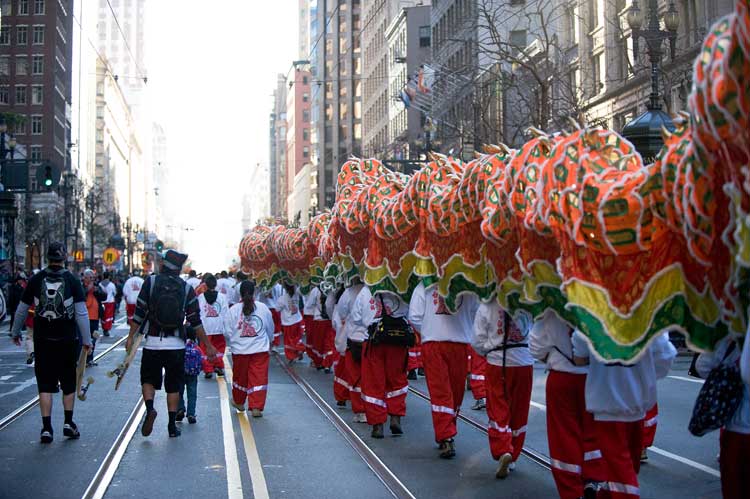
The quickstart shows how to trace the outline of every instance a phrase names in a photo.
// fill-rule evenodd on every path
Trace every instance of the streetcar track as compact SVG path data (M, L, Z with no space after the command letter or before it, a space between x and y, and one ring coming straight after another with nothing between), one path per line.
M0 420L0 431L4 429L36 406L39 402L39 395L37 395ZM94 361L97 362L102 359L117 348L119 346L127 340L127 334L116 341L106 349L94 357Z
M274 357L279 365L326 417L373 472L393 496L400 499L415 499L414 495L399 479L377 455L341 417L303 377L290 368L277 352L272 350Z

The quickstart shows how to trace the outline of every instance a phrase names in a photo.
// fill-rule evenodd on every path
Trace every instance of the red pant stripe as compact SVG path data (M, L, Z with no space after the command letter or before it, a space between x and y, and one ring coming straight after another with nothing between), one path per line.
M334 398L338 401L342 401L349 400L351 387L346 378L347 376L345 357L340 357L334 366L334 382L333 386Z
M490 451L494 459L499 459L504 453L510 453L514 462L518 459L525 440L531 396L533 372L532 366L524 366L504 367L487 364L485 373L487 380L487 414L489 419L497 424L500 429L508 427L509 431L489 432Z

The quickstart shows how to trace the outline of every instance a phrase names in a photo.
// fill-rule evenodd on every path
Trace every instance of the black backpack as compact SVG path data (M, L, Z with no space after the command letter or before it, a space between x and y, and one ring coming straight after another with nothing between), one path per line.
M40 287L39 301L35 310L35 317L41 319L45 319L49 321L60 320L70 320L74 318L74 303L69 275L69 271L55 272L51 272L45 271Z
M728 347L721 363L710 371L697 397L688 427L689 431L696 436L702 436L709 432L724 426L729 422L742 401L743 395L743 383L738 366L734 363L725 365L726 360L736 346L736 342L732 342Z
M325 320L330 320L330 318L327 312L326 307L327 295L321 290L319 299L319 303L321 314L320 314L322 319Z
M181 337L183 335L185 315L185 309L187 300L189 284L183 281L179 276L161 274L157 276L151 276L149 302L149 318L161 333L178 331Z
M402 317L394 317L387 313L387 309L381 292L379 296L382 308L380 321L371 324L368 328L369 340L372 345L387 344L410 348L414 346L416 342L416 337L412 329L407 320Z

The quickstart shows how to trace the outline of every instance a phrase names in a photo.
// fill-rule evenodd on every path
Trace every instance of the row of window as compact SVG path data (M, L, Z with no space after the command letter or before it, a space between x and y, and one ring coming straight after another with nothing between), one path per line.
M15 63L15 76L24 76L29 74L29 57L25 55L16 56ZM44 55L31 55L31 75L37 76L39 75L43 75L44 69ZM10 72L11 60L9 56L0 56L0 76L10 76Z
M45 41L45 24L31 25L31 41L32 45L44 45ZM29 45L29 25L15 25L15 37L16 45L21 46ZM7 25L0 27L0 45L7 46L11 44L11 26Z
M14 100L13 104L17 106L32 104L30 105L43 105L43 85L31 85L31 91L29 95L29 86L20 84L19 85L15 85ZM0 85L0 105L7 105L11 104L10 97L11 91L9 85Z
M12 4L16 5L15 15L19 16L30 15L30 8L33 7L33 15L44 15L46 11L45 6L45 0L0 0L0 10L3 16L9 16L13 14L11 10Z
M31 135L43 135L43 115L34 114L29 116L27 120L22 114L21 117L25 119L15 121L9 132L15 135L26 135L30 130ZM2 87L0 87L0 99L2 96ZM41 158L41 152L40 150L39 158ZM33 145L32 147L32 153L33 151ZM33 154L31 157L33 160Z

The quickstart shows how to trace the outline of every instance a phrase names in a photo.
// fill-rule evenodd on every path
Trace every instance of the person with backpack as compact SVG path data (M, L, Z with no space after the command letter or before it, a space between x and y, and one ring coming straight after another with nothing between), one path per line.
M413 333L406 320L409 307L397 294L385 291L372 292L366 285L358 295L352 308L350 319L356 328L365 329L367 333L366 340L363 344L361 358L362 394L367 422L372 428L370 437L378 439L384 438L384 425L389 416L390 420L389 427L392 435L397 436L402 435L401 418L406 415L406 401L408 386L406 367L408 362L408 349L413 343Z
M215 371L217 376L224 376L224 364L223 357L226 349L225 328L226 319L229 309L227 295L220 294L216 289L217 285L217 279L210 273L205 275L203 279L207 287L206 291L198 297L201 319L203 327L210 342L216 349L218 353L215 360L210 361L206 358L203 363L203 369L206 379L210 379Z
M439 295L436 284L426 287L421 281L414 291L410 302L409 321L421 334L423 363L432 406L432 419L435 437L440 449L439 457L443 459L452 459L456 455L454 438L457 434L456 422L465 391L465 386L468 369L467 345L471 344L474 316L479 302L474 295L464 295L459 298L456 312L450 312L443 297Z
M656 401L656 382L667 375L676 355L676 349L670 342L666 332L656 337L637 362L628 365L618 364L606 364L591 352L587 338L579 330L572 335L573 359L577 366L589 365L585 388L586 409L593 414L595 436L602 454L603 480L599 487L605 488L613 499L620 499L640 497L638 478L642 448L642 419Z
M280 298L276 300L281 319L285 356L290 364L296 360L302 360L305 349L305 347L301 340L302 336L302 316L299 309L300 296L297 288L292 282L286 282L283 284L284 292Z
M255 284L250 281L243 281L240 286L240 294L242 301L232 306L227 314L226 325L233 364L232 406L239 411L245 411L245 402L253 417L262 417L267 395L270 357L269 353L274 332L274 323L270 310L262 303L255 301Z
M178 411L176 417L176 422L181 422L187 414L188 424L194 424L197 422L196 413L197 391L198 377L202 369L203 358L203 354L198 345L195 331L189 324L186 328L185 363L185 380L183 389L180 392L180 397ZM185 395L187 398L187 407L185 403Z
M534 323L529 334L529 351L534 358L545 363L548 371L546 383L546 409L547 432L552 473L560 499L573 499L596 496L599 482L603 481L601 452L596 441L593 414L586 410L585 387L588 370L586 366L578 366L574 363L571 337L575 330L549 309Z
M83 288L80 281L64 267L67 256L65 246L59 242L50 242L47 251L48 267L35 274L29 281L16 311L13 330L13 340L16 345L21 345L21 329L30 307L35 304L34 330L35 373L39 395L39 402L42 419L41 443L52 443L54 431L51 422L52 398L54 393L63 392L64 423L63 435L71 439L78 439L81 433L72 419L76 392L77 336L76 326L80 330L84 349L91 349L91 343L88 316Z
M103 335L108 337L113 326L115 311L117 288L115 284L110 279L110 272L104 272L102 280L99 284L100 289L104 292L105 296L102 302L103 306L103 314L101 319Z
M737 408L722 427L719 438L720 449L719 458L719 464L721 475L722 495L724 499L737 499L750 497L750 376L746 367L742 364L747 362L744 357L750 358L747 339L744 342L744 346L740 346L739 339L733 338L729 335L717 343L713 352L701 353L696 362L696 370L702 378L706 379L713 370L723 367L733 368L739 370L741 382L741 400Z
M180 271L188 256L170 249L165 252L159 274L150 276L144 283L138 298L136 310L126 343L126 351L131 350L137 332L141 329L145 335L140 371L142 390L146 413L141 430L142 436L150 436L158 412L154 409L155 391L161 389L163 381L167 399L169 419L167 428L170 437L179 437L181 432L176 425L176 419L179 403L179 396L184 383L184 365L186 336L185 321L195 329L196 337L205 347L208 359L212 361L216 357L217 351L208 340L202 326L199 304L192 287L180 278Z
M494 300L480 305L474 320L474 337L473 346L475 351L486 358L487 366L485 371L487 395L487 416L490 420L488 433L492 457L499 463L495 477L502 479L507 477L510 471L514 469L526 437L526 424L529 419L529 409L534 368L534 359L529 352L528 336L529 328L515 320Z

